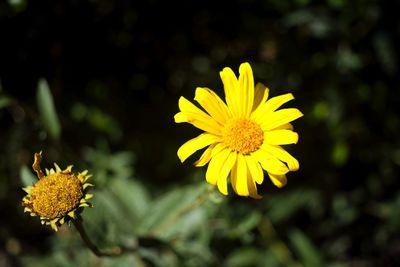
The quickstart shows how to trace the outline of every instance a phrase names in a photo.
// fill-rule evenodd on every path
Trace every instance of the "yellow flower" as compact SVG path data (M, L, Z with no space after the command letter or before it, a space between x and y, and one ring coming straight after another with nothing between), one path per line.
M290 122L304 115L298 109L290 108L277 110L281 105L295 98L291 93L274 97L268 100L269 89L259 82L255 87L251 66L246 62L240 65L238 79L232 70L226 66L220 73L224 87L226 104L211 90L207 88L196 88L195 99L206 112L200 109L182 96L179 100L179 106L180 112L176 114L174 118L176 123L188 122L205 132L187 142L180 147L177 153L182 162L198 150L208 147L194 165L198 167L203 166L209 163L206 175L207 182L218 187L219 191L224 195L228 195L227 182L229 172L231 185L236 193L241 196L249 196L253 198L262 198L257 192L256 184L261 184L264 179L263 169L267 172L274 185L281 187L286 184L286 173L300 169L298 161L280 146L298 142L298 135L294 130Z
M46 175L44 175L40 167L40 162L42 158L42 152L34 154L34 162L32 166L39 179L34 185L23 188L27 195L23 198L22 203L25 212L29 212L31 216L39 216L42 224L50 225L53 230L57 231L59 226L73 219L79 219L79 215L82 211L84 207L89 207L93 206L87 200L91 199L94 195L86 193L93 185L86 182L92 175L88 174L87 170L76 174L72 173L72 164L63 170L55 163L55 169L46 170Z

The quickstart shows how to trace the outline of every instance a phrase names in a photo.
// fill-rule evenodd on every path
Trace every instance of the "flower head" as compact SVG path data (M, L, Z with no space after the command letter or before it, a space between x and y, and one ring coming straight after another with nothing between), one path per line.
M304 116L297 108L277 109L283 104L295 98L291 93L273 97L268 100L269 90L265 85L259 83L254 86L254 80L251 66L247 63L242 63L239 69L239 79L230 68L226 67L220 73L224 88L226 104L211 89L197 87L194 100L198 102L205 111L200 109L182 96L179 100L179 106L180 112L176 114L174 118L176 123L188 122L205 132L190 140L181 146L178 151L178 156L182 162L198 150L206 148L200 158L194 165L198 167L208 164L206 175L207 182L218 187L219 191L223 194L228 195L227 182L230 173L230 182L234 191L239 195L255 198L262 198L257 192L257 184L261 184L264 179L264 169L275 186L281 187L286 184L286 172L299 170L299 164L297 160L281 147L281 145L294 144L298 142L298 134L293 131L293 127L290 122Z
M94 195L86 193L93 185L86 182L91 176L87 170L76 174L72 173L72 165L63 170L55 163L55 169L46 170L46 175L44 175L40 167L40 162L42 158L42 152L34 154L34 162L32 166L39 179L34 185L23 188L27 195L23 198L22 203L25 212L29 212L31 216L39 216L42 224L50 225L56 232L59 226L72 219L77 219L83 208L92 206L87 200L91 199Z

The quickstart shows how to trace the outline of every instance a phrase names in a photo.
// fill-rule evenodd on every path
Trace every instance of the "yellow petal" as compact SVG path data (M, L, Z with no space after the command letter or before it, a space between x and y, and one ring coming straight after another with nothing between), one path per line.
M26 186L28 187L23 187L22 190L24 190L27 194L31 194L33 187L31 186Z
M94 185L90 183L84 183L86 184L82 184L84 185L82 186L84 190L89 187L94 187Z
M264 131L266 131L271 130L290 122L299 118L303 116L303 115L298 109L294 108L289 108L287 109L282 109L269 114L265 116L259 120L260 125Z
M68 216L74 219L76 219L75 212L76 211L72 211L68 213Z
M247 181L247 169L246 162L243 155L239 153L237 155L237 160L235 166L237 168L233 168L231 173L232 179L232 185L236 193L241 196L249 196L249 191Z
M90 174L87 174L89 175L84 176L83 181L84 182L85 182L94 175Z
M260 199L263 197L257 193L257 188L256 184L254 180L251 176L250 170L248 168L247 173L247 184L249 192L249 196L255 199Z
M273 112L285 103L295 98L294 97L291 93L288 94L286 94L274 97L265 102L261 103L258 108L258 109L253 112L251 118L256 121L261 121L269 117L271 112Z
M174 119L176 123L189 123L198 128L206 132L208 132L217 135L221 135L221 131L222 129L220 125L215 125L215 123L212 123L211 120L205 120L200 117L196 114L192 113L186 113L180 112L176 114L175 113Z
M248 168L251 176L256 183L260 184L262 183L264 178L264 174L262 169L260 165L257 160L256 158L251 155L246 155L245 157L247 165Z
M219 190L222 194L227 195L228 195L227 182L227 177L232 169L236 161L237 157L237 153L235 152L229 152L229 154L225 162L222 167L222 168L218 177L217 184Z
M221 143L217 143L209 146L204 152L201 157L198 161L196 161L194 165L197 167L199 167L203 166L209 162L212 157L213 157L221 151L225 149L227 147Z
M240 111L241 109L240 115L244 117L249 117L250 114L252 110L254 98L254 79L252 70L250 64L246 62L247 63L242 63L239 68L239 95Z
M58 219L57 217L56 219L54 219L50 221L50 225L53 230L57 232L58 230L56 223L57 223Z
M286 165L277 159L273 157L272 157L260 162L261 165L264 170L266 170L269 174L282 175L286 174L289 170Z
M274 156L266 150L262 148L266 145L263 145L261 148L251 154L251 156L261 164L261 167L268 172L281 175L281 174L285 174L289 171L286 165L280 161Z
M73 165L69 165L64 171L65 172L72 172Z
M57 172L61 172L62 171L60 167L59 167L57 163L54 163L55 168Z
M277 145L294 144L298 142L298 134L295 132L288 130L272 130L274 131L269 131L264 133L264 143L272 145Z
M299 163L296 159L280 146L276 146L265 144L267 145L263 145L263 149L264 149L269 152L269 153L287 164L290 171L295 171L299 169Z
M230 68L226 67L220 72L220 76L224 86L224 90L226 99L226 101L228 108L231 112L233 117L238 118L240 114L240 110L239 103L241 100L239 96L239 84L235 74L234 73Z
M199 159L194 164L194 166L199 167L206 165L210 160L212 156L212 151L215 146L216 145L210 145L203 153Z
M274 185L280 188L286 185L287 181L287 179L285 175L277 175L269 173L268 174L270 178L270 179Z
M196 127L203 130L207 132L213 133L217 135L221 134L222 126L219 124L210 116L183 97L179 98L179 107L181 111L174 116L175 122L178 123L186 122L190 123Z
M229 155L230 151L228 149L224 149L226 150L223 150L219 153L217 155L213 156L208 166L206 174L206 181L212 185L216 185L217 183L218 178L224 163Z
M225 103L221 100L217 94L211 90L207 88L200 88L200 87L196 89L195 98L194 98L216 121L222 124L224 124L229 118L229 111Z
M287 123L285 124L284 124L280 126L273 129L274 130L284 129L289 130L293 130L294 128L292 124L291 123Z
M274 97L270 98L265 104L265 112L267 113L272 112L276 110L281 106L287 102L294 99L294 98L293 94L289 93L287 94L281 95Z
M257 83L255 87L255 92L253 106L253 112L263 103L267 100L269 94L269 90L265 85L261 83Z
M212 134L207 133L203 133L198 136L197 137L190 140L183 144L178 150L177 154L181 161L182 162L183 162L190 156L198 150L199 150L211 144L218 142L220 138L219 137Z
M271 154L270 154L265 150L261 149L262 147L261 148L255 151L250 154L256 161L261 162L266 160L270 158L271 158Z
M216 144L212 151L211 157L213 157L221 151L225 149L226 149L226 145L224 145L224 144L220 142Z

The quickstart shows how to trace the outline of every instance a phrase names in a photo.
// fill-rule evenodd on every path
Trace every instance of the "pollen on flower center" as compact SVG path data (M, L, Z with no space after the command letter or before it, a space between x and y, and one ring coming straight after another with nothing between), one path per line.
M247 119L240 119L238 120L234 120L227 124L224 131L223 140L226 145L233 150L238 152L242 154L248 154L255 151L263 144L264 138L263 131L259 125L252 121Z
M49 219L52 219L64 216L72 210L78 207L83 195L82 185L78 178L71 173L54 173L40 179L33 188L31 193L32 209L35 213L42 217Z

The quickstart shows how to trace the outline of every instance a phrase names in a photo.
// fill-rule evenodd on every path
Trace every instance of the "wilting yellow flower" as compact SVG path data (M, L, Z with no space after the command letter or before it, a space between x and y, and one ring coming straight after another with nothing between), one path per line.
M198 161L195 162L195 166L200 167L209 163L206 175L207 182L218 187L219 191L223 194L228 195L227 179L230 172L230 182L235 192L241 196L249 196L253 198L262 198L257 192L256 184L261 184L264 179L263 169L267 172L274 185L281 187L286 184L286 172L300 169L298 161L280 146L298 142L298 134L294 132L290 122L304 115L298 109L290 108L277 110L280 106L295 98L290 93L274 97L268 100L269 89L259 82L255 87L251 66L246 62L240 65L238 80L231 68L225 68L219 73L224 86L226 104L211 90L207 88L196 88L195 99L206 112L200 109L182 96L179 100L179 106L180 112L176 114L174 118L176 123L188 122L205 132L183 144L178 151L178 156L182 162L198 150L207 147Z
M72 219L78 219L79 215L82 211L84 207L89 207L93 206L87 200L91 199L93 195L87 193L88 189L94 185L86 182L92 175L88 174L87 170L76 174L72 173L72 164L63 170L55 163L55 169L46 170L46 175L44 175L40 167L41 156L42 152L34 154L34 162L32 166L39 179L34 185L23 188L27 195L23 198L22 203L25 212L29 212L31 216L39 216L42 224L50 225L57 232L58 227Z

